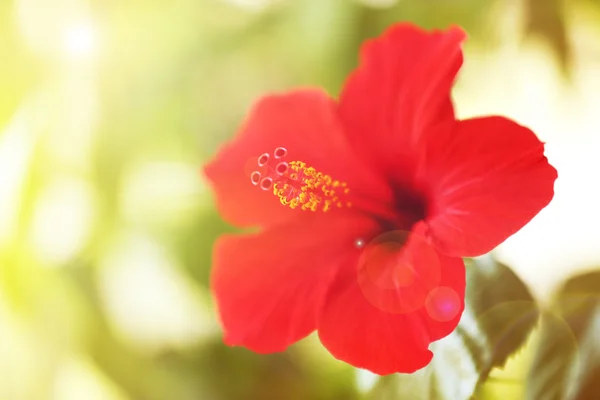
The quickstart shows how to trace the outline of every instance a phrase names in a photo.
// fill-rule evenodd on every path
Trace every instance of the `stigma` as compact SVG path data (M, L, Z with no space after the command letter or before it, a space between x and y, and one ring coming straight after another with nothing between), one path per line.
M304 211L327 211L338 208L351 207L351 203L348 199L349 189L346 182L342 182L318 171L314 168L301 161L286 161L288 152L284 147L277 147L272 154L265 153L257 158L257 165L260 169L251 173L250 178L251 183L265 191L270 191L279 198L280 203L292 209L300 209Z

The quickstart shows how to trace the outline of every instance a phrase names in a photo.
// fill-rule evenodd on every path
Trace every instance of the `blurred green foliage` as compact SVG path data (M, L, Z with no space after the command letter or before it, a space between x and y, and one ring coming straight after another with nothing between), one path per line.
M580 400L597 398L600 391L600 338L599 332L600 322L600 272L595 271L582 274L569 279L559 290L554 297L551 308L545 313L540 334L540 339L529 375L528 398L538 398Z
M345 0L262 1L188 0L162 1L9 0L0 3L0 314L0 400L76 399L129 400L349 400L372 396L356 379L356 370L332 359L312 337L281 354L265 356L223 346L208 287L212 243L219 234L235 230L220 219L199 170L224 141L232 137L252 101L263 93L301 86L320 86L337 96L347 73L355 67L360 43L399 20L410 20L427 28L461 24L470 33L469 54L487 54L502 45L515 17L522 35L533 32L548 43L566 70L572 53L567 18L574 7L599 7L599 2L457 0L399 1L384 7L368 2ZM473 386L521 346L532 327L532 309L505 310L474 332L459 333L472 357L480 339L489 340L490 359L477 361ZM532 301L521 281L507 269L493 280L505 283L497 287L489 282L472 284L475 298L475 320L487 309L506 301ZM498 391L485 385L480 398L492 398ZM524 323L507 333L497 326L509 327L515 318Z
M539 312L537 303L523 282L506 266L489 258L467 261L467 278L466 307L460 323L455 331L445 339L432 345L435 356L431 364L414 374L383 377L369 394L368 400L394 400L398 399L417 400L438 400L469 399L485 389L481 387L487 380L492 369L504 367L509 357L515 353L524 344L537 323Z

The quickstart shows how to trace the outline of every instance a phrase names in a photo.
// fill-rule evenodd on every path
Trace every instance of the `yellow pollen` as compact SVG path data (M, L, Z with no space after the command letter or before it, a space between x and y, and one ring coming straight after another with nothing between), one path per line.
M293 161L289 163L289 169L273 184L273 193L278 196L281 203L293 209L299 208L302 210L316 211L321 210L325 212L335 208L351 207L351 203L344 200L344 195L348 195L349 191L346 183L335 180L330 176L317 171L312 167L307 166L304 162L298 161Z

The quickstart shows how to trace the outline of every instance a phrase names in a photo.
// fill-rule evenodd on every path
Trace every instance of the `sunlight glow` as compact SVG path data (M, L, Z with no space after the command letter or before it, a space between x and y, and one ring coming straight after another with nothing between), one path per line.
M224 0L227 2L244 9L251 11L261 11L265 9L277 0Z
M32 398L37 387L30 383L42 380L42 366L40 362L40 345L33 334L15 314L6 301L0 290L0 355L0 377L0 399L19 399Z
M466 346L457 331L455 331L439 341L432 344L429 349L435 354L430 368L442 371L449 366L453 366L451 373L443 373L438 375L437 384L444 399L448 400L468 398L476 384L478 377L476 366Z
M61 263L66 261L77 254L88 239L94 216L94 209L93 202L94 198L92 189L84 182L72 180L62 180L53 183L43 191L34 214L31 234L33 245L41 258L52 263Z
M168 348L187 346L216 331L217 327L212 318L200 291L178 271L180 267L169 256L161 246L149 238L142 235L131 234L121 238L103 260L99 278L100 293L108 316L117 332L132 345L147 351L158 351Z
M25 42L33 52L51 61L55 60L62 61L85 61L93 59L98 47L98 32L93 20L89 3L85 0L54 0L50 2L43 0L16 0L16 14L18 25Z
M0 171L2 171L2 177L0 181L0 244L9 240L13 232L16 227L19 207L21 202L22 192L23 187L33 149L34 143L32 133L26 115L25 108L17 112L4 131L0 131Z
M123 183L120 192L120 209L123 216L127 221L136 222L162 222L179 223L183 221L189 221L190 214L195 212L202 203L203 195L206 190L205 185L199 177L197 166L180 162L168 162L152 161L132 165L124 175Z
M127 398L119 389L90 362L80 357L74 357L61 365L56 374L54 384L52 400L126 400Z
M373 7L374 8L378 8L382 9L391 7L395 5L400 0L360 0L360 2L367 6Z
M358 389L361 393L367 393L373 389L378 381L379 376L367 370L356 368L355 372L356 374L356 382Z
M63 32L63 48L67 55L75 59L86 58L93 56L97 47L97 32L91 23L85 23L79 22L65 28Z

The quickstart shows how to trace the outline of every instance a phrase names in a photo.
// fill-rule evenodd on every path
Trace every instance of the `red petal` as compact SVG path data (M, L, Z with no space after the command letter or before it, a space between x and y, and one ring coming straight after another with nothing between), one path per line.
M287 161L298 160L306 163L321 172L382 197L387 196L382 192L389 191L383 181L374 177L353 157L338 120L337 105L324 92L317 90L303 90L286 94L269 96L260 100L253 110L238 136L221 150L215 159L205 167L205 173L211 182L216 193L219 211L228 222L241 226L267 226L293 218L300 210L292 210L281 205L277 197L270 191L263 191L251 184L250 175L254 170L258 170L257 159L262 153L272 153L278 146L288 149Z
M391 28L378 38L367 42L362 49L360 66L349 78L340 98L340 112L352 144L363 152L370 162L383 167L384 171L391 173L399 168L404 158L404 150L414 142L425 128L441 120L454 119L453 109L450 99L450 91L456 74L462 64L462 54L460 46L466 35L459 27L453 27L445 31L428 32L410 24L400 24Z
M427 365L433 356L427 347L430 343L449 334L457 325L464 306L465 270L462 260L441 255L418 234L413 231L404 247L398 252L389 252L388 257L394 257L395 263L389 264L379 251L373 260L373 250L383 245L386 240L373 242L359 258L350 258L347 265L332 284L319 317L317 327L322 342L336 358L381 375L399 372L408 373L413 372ZM412 278L403 277L396 281L388 278L396 272L392 268L412 271ZM372 262L388 264L388 271L383 268L376 272L370 271Z
M502 117L488 117L467 120L429 132L429 139L423 142L424 148L422 152L428 159L422 159L419 179L428 183L430 201L427 222L433 242L441 250L447 254L457 256L475 256L488 252L522 227L550 202L553 196L553 186L558 174L544 156L544 146L531 130Z
M240 345L262 353L280 351L313 331L316 325L316 311L339 263L349 252L358 253L353 241L377 228L371 220L363 217L328 213L308 213L303 213L303 218L254 235L221 237L215 247L213 264L212 285L225 335L225 341L230 345Z

